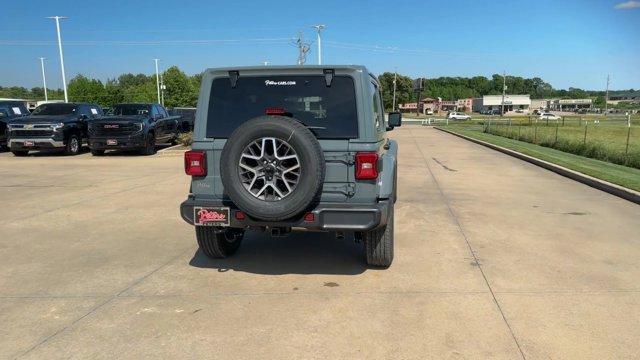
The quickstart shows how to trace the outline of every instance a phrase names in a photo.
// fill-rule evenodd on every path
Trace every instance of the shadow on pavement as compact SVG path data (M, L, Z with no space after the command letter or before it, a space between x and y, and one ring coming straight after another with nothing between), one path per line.
M219 273L230 269L250 273L271 275L294 274L330 274L353 275L361 274L368 269L365 263L363 245L354 243L352 235L345 235L345 239L336 239L333 234L326 233L300 232L292 233L287 237L270 237L267 233L248 231L245 235L242 245L236 254L226 259L209 259L198 249L189 263L192 267L218 269Z

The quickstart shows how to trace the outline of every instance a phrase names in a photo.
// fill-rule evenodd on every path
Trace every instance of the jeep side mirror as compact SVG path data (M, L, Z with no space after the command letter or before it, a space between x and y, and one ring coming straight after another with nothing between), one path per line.
M402 124L402 116L400 112L390 112L392 113L388 113L388 125L386 130L388 131L392 130L396 127L400 127Z

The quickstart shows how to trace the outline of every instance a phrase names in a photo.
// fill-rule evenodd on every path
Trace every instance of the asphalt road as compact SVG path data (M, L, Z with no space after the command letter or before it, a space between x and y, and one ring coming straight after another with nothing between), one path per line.
M236 257L221 261L206 260L197 250L193 229L180 219L177 208L188 192L188 178L183 173L181 157L106 156L98 159L86 154L74 157L46 156L15 158L9 153L0 153L0 358L288 358L355 359L494 358L517 359L577 358L581 359L634 358L640 351L640 207L532 165L447 134L417 126L407 126L390 133L400 144L399 200L396 206L396 259L389 270L368 270L363 263L361 245L319 234L298 234L275 240L258 233L249 234Z

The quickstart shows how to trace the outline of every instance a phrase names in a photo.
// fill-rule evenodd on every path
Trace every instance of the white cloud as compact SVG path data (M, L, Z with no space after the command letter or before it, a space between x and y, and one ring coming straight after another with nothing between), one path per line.
M640 8L640 1L630 0L629 1L623 2L616 5L615 6L614 8L620 10L625 10L629 9Z

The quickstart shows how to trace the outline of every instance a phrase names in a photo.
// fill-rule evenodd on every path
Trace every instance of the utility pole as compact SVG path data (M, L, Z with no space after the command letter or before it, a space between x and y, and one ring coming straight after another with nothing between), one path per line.
M60 60L62 79L64 94L65 102L68 102L68 98L66 80L63 54L61 37L59 21L61 19L67 19L67 17L61 16L54 16L50 17L45 17L49 19L54 19L56 23L57 35L58 44Z
M42 75L44 92L45 101L48 101L47 87L46 83L46 79L44 66L44 62L45 58L44 57L40 57Z
M394 72L393 89L393 100L392 111L395 111L396 99L396 95L397 71Z
M155 63L156 78L157 86L157 95L158 103L161 103L160 86L159 71L158 67L158 63L159 59L155 58L157 59L153 59Z
M298 48L298 57L297 64L300 65L304 65L306 61L306 53L310 50L310 46L309 44L304 42L303 35L302 31L299 31L298 36L298 37L294 42L293 44Z
M610 80L610 76L608 73L607 78L606 88L605 105L605 117L607 116L608 110L609 91Z
M321 36L320 34L321 30L325 29L326 26L321 24L317 25L311 26L317 30L317 38L318 58L318 65L321 65L322 63L321 41Z
M501 112L501 117L504 116L504 104L506 88L506 72L503 71L503 89L502 93Z

